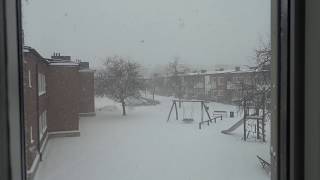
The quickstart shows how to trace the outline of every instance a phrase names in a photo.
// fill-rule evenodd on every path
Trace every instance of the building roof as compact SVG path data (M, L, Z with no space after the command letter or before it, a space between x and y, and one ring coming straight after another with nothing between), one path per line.
M238 74L243 73L260 72L265 71L265 72L268 70L264 70L260 71L262 70L250 69L239 70L231 69L233 70L228 69L230 70L220 70L208 71L201 73L203 72L197 72L181 74L180 76L186 76L203 75L208 75L225 74Z
M38 57L38 61L39 60L48 64L49 62L39 54L36 50L29 46L24 46L23 49L23 53L31 53Z
M52 57L47 59L42 57L35 49L29 46L24 46L23 51L23 53L31 53L40 58L38 59L48 64L51 66L63 66L68 67L81 66L82 64L82 70L86 70L84 69L90 70L89 67L89 62L80 62L80 63L72 61L71 58L71 56L61 56L60 53L54 53L54 57L53 55Z

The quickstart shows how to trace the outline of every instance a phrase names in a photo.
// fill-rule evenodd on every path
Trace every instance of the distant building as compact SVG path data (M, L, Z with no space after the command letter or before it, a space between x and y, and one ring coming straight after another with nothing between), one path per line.
M34 49L26 46L24 49L23 71L24 81L24 112L26 151L26 159L28 179L32 179L35 173L45 151L48 140L52 137L75 136L80 136L79 125L79 115L95 115L94 100L94 71L89 68L89 63L85 62L76 63L72 61L70 56L61 56L57 52L49 59L44 58Z
M180 79L179 84L181 84L180 88L184 95L183 97L189 99L191 98L208 100L225 103L232 103L238 100L242 97L242 91L243 86L248 86L253 85L256 81L260 81L262 77L263 78L270 78L270 70L243 69L243 71L240 67L236 67L232 70L225 70L221 68L214 71L209 71L201 70L203 71L181 74L179 75ZM156 92L157 94L173 96L175 95L172 89L168 88L175 85L169 84L176 82L171 80L174 77L168 76L159 76L157 80L153 80L157 82Z

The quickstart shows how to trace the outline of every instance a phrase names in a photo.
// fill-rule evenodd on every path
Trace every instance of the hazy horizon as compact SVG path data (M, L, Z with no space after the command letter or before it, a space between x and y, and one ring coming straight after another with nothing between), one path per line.
M254 55L254 49L259 46L262 40L268 40L270 33L270 0L261 1L255 0L246 0L242 1L230 0L134 0L93 0L89 1L81 0L28 0L23 2L23 25L25 36L25 44L38 50L45 57L50 57L54 51L66 55L70 55L75 59L89 61L94 68L98 67L107 56L120 55L134 60L148 68L156 68L164 65L178 57L181 63L202 67L210 67L217 64L234 65L250 64Z

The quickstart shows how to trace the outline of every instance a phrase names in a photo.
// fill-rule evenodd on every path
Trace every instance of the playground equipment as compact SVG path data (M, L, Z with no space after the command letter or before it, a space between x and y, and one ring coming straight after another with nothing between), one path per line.
M228 116L228 112L227 111L223 111L219 110L220 111L216 110L213 112L214 117L215 116L223 116L227 117Z
M199 129L201 129L203 124L211 125L209 124L213 122L214 119L215 124L217 119L222 119L223 116L220 114L214 114L214 112L212 117L211 117L209 112L209 108L204 100L185 100L182 99L178 100L173 100L172 102L172 106L171 106L167 121L167 123L170 119L173 109L175 109L175 116L177 121L179 118L178 106L177 103L179 103L179 106L180 107L182 107L183 113L183 117L182 121L187 122L185 123L190 123L194 121L193 114L194 108L193 104L195 103L199 103L200 104L201 114L201 118L199 122ZM186 115L184 103L192 103L192 107L191 109L190 116L188 117L186 117ZM208 119L206 120L204 120L204 118L206 115ZM182 103L182 106L180 106L181 105Z
M179 114L178 110L177 103L181 104L186 103L200 103L201 115L201 122L204 121L205 111L207 116L210 120L211 118L209 114L208 109L205 104L205 101L203 100L185 100L179 99L181 100L173 100L172 103L168 117L167 122L170 120L171 114L173 110L174 107L175 111L175 116L177 121L179 118ZM182 106L183 110L183 120L186 121L193 121L193 108L192 106L191 117L186 117L185 114L186 114L184 105Z
M243 117L242 119L241 119L228 129L226 130L221 131L222 133L227 134L231 134L231 132L232 132L242 125L244 121Z
M244 131L243 138L245 142L251 133L256 136L256 139L261 139L264 143L266 140L265 123L266 115L265 108L263 105L262 110L262 115L260 115L260 108L253 106L249 106L247 100L246 102L245 100L243 109L244 113L243 112L244 115L242 119L241 119L228 129L226 130L221 131L221 133L227 134L231 134L231 132L232 132L242 125L243 125ZM250 115L251 110L256 111Z
M259 156L257 154L257 157L259 161L262 168L269 174L271 171L271 164Z
M187 117L186 116L185 108L186 110L185 105L183 102L182 106L183 112L183 119L182 120L186 123L192 123L194 120L193 116L194 108L193 103L192 105L190 113L190 115L191 116Z

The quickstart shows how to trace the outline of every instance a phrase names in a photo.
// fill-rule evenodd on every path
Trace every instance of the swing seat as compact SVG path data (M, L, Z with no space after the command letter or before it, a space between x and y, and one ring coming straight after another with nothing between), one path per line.
M183 122L190 123L194 121L194 119L192 118L185 118L184 117Z

